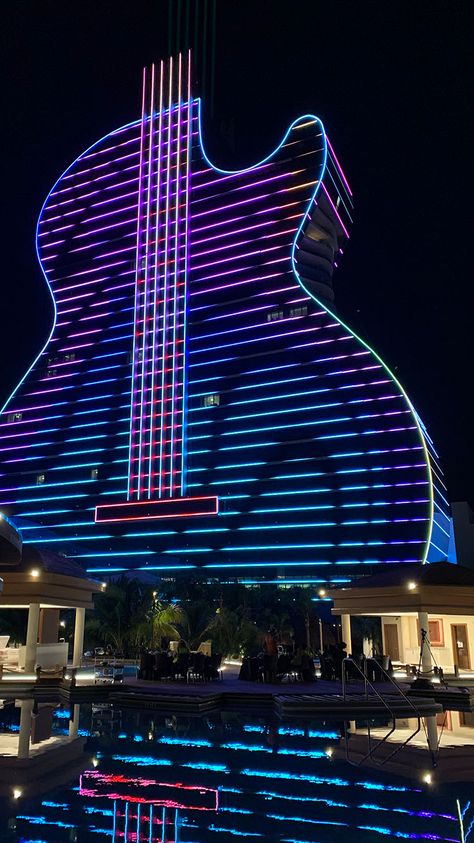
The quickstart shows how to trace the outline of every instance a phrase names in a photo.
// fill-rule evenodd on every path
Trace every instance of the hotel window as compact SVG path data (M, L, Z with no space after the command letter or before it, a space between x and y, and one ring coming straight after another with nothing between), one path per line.
M428 623L429 627L429 637L431 646L438 647L445 647L444 638L443 621L440 619L429 619ZM416 621L418 640L419 644L421 641L420 628L418 618Z
M64 358L65 362L71 362L75 360L75 354L76 353L72 352L64 355Z
M55 368L51 368L47 370L47 377L52 377L56 375L57 375L57 369Z
M298 306L300 307L295 307L290 309L290 317L299 317L307 315L308 311L308 310L307 306Z
M8 422L13 422L20 421L22 418L22 413L20 412L16 412L14 413L10 413L7 417Z
M36 485L41 485L45 483L45 474L38 474L36 477Z
M219 406L220 402L220 395L215 393L214 394L210 394L203 397L203 401L202 403L203 407Z
M275 310L268 313L267 314L267 322L271 322L283 319L284 317L284 312L281 310Z
M93 468L91 471L91 479L93 480L97 480L99 477L99 469L97 468Z

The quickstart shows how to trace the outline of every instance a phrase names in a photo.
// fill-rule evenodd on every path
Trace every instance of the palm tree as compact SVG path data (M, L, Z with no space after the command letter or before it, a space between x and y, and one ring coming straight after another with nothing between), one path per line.
M152 591L151 586L145 585L138 580L122 576L109 583L106 591L96 596L94 616L86 621L86 638L96 645L110 644L125 656L136 655L141 646L158 646L162 637L179 638L185 633L187 626L186 612L178 605L156 599L157 593Z
M150 617L147 621L151 630L151 646L155 647L160 644L161 638L167 638L178 639L184 636L187 628L187 617L185 612L179 605L172 603L166 603L162 601L154 599Z
M225 607L221 607L216 610L215 615L203 632L201 636L202 640L211 639L215 651L224 655L235 656L239 654L240 649L239 619L236 612L231 611Z

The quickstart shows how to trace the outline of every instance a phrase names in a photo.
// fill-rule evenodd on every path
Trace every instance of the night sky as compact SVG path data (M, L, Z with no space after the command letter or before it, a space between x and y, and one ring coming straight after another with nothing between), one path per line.
M436 444L446 476L450 500L469 499L474 503L474 460L472 406L473 360L473 313L468 254L471 244L471 191L466 179L472 155L467 135L470 107L468 55L471 47L467 4L458 0L394 2L319 0L217 0L216 82L214 120L205 108L207 146L215 163L230 168L248 165L266 155L280 140L288 124L301 113L312 111L322 119L353 189L356 208L353 236L335 281L337 308L346 321L384 357L406 388ZM2 122L3 126L2 187L3 192L0 406L30 365L49 333L52 317L50 298L36 259L34 241L36 220L44 199L59 175L84 149L106 133L140 116L141 67L167 55L168 1L11 0L2 6Z

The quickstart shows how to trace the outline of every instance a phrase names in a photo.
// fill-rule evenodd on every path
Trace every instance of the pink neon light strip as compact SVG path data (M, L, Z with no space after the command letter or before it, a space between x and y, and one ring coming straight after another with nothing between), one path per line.
M219 511L219 500L217 496L200 496L194 497L163 498L151 501L128 501L127 503L96 506L95 519L96 523L102 523L135 520L153 520L167 518L176 518L217 515ZM127 515L112 514L118 510L130 513ZM192 504L189 511L185 511L187 504Z
M186 363L187 349L187 287L189 271L189 263L190 259L189 252L190 208L190 193L191 189L190 178L190 168L192 149L191 145L192 141L191 125L192 121L191 86L191 53L189 50L188 55L187 100L188 105L187 126L187 139L186 146L187 150L185 184L186 205L185 216L185 246L184 269L183 312L183 385L181 426L182 436L181 459L181 494L185 495L186 479L186 470L185 461L186 443L185 439L186 433L185 417L187 396L186 379L184 369Z
M161 480L161 490L160 497L164 496L166 489L164 478L165 456L164 445L167 434L166 423L167 395L168 381L167 383L168 357L168 276L169 210L170 188L171 146L172 128L171 115L172 93L173 59L170 59L168 96L169 106L167 149L166 186L165 217L164 230L165 228L164 270L163 277L164 281L163 288L163 314L162 347L161 357L163 361L162 368L162 384L161 388L162 394L160 434L160 460L159 473Z
M135 278L135 313L133 337L132 368L131 402L132 414L130 437L129 460L131 466L134 454L134 441L133 408L135 400L136 384L136 337L138 330L138 320L139 284L141 268L141 255L140 242L141 220L142 181L143 169L144 132L145 116L146 78L146 71L145 68L143 72L142 93L142 109L140 143L140 164L138 190L137 213L137 244ZM129 500L133 492L130 476L128 487L127 496Z
M144 403L146 399L147 357L147 341L148 333L146 323L146 317L148 306L149 256L150 216L152 181L152 167L154 112L155 65L152 63L151 76L150 107L148 168L147 175L148 181L147 188L145 236L145 243L143 260L145 264L145 273L143 289L143 330L141 372L141 399L139 405L140 413L138 459L138 466L139 476L137 493L138 501L141 496L141 483L143 444L143 425Z
M160 216L160 205L162 173L161 168L163 116L163 97L164 65L162 60L160 67L159 124L158 129L157 178L155 214L155 261L154 284L153 319L152 329L153 333L152 348L152 357L151 408L150 412L151 418L149 451L148 482L148 498L152 497L155 490L153 479L152 463L154 455L156 429L154 404L155 406L155 371L156 361L155 357L156 345L159 339L159 308L157 309L157 299L161 283L161 276L158 269L160 264L158 259L159 251ZM161 404L163 397L160 393L159 399L160 403L160 416L162 412ZM159 481L159 490L161 493L161 475ZM157 311L158 313L158 331L157 328Z
M176 329L178 298L179 294L178 285L179 268L178 263L179 225L179 189L181 138L181 91L182 57L179 53L178 62L178 118L176 152L176 188L174 234L174 250L173 297L173 319L171 359L172 357L171 400L170 449L170 479L169 498L173 497L175 487L174 478L175 467L174 462L175 410L176 372L177 353L176 344Z

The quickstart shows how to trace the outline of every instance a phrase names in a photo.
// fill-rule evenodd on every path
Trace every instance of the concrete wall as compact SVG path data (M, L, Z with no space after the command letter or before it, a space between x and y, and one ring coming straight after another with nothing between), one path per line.
M439 666L452 672L454 665L451 625L467 624L467 628L471 667L474 671L474 616L444 615L429 615L429 620L442 619L444 646L431 645L434 658ZM417 621L417 616L407 616L393 617L387 616L382 618L382 626L384 646L385 642L384 628L385 624L397 624L400 655L401 663L419 664L420 645Z

